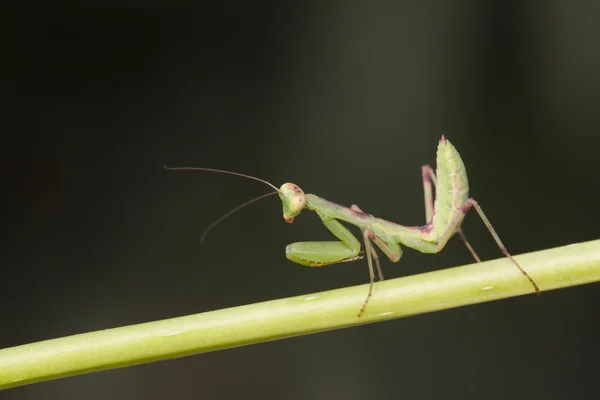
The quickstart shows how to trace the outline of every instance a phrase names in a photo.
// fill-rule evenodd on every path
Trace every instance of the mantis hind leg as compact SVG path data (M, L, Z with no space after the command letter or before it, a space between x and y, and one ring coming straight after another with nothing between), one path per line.
M320 267L335 263L348 262L363 258L360 254L360 243L349 230L336 220L325 216L319 215L323 223L340 241L304 242L299 242L291 244L286 247L286 257L290 260L305 266L316 267Z
M505 246L501 240L480 206L474 199L469 198L466 202L461 211L461 213L456 216L439 238L436 252L442 251L441 250L452 235L458 228L459 225L467 212L473 207L474 207L476 211L494 239L500 249L505 256L510 259L513 263L530 282L534 288L537 295L541 294L539 288L535 282L531 277L518 263L507 250Z
M434 207L432 191L432 184L437 187L437 179L434 170L428 165L424 165L422 168L422 172L424 192L425 205L426 219L426 223L429 224L433 216L434 211ZM482 261L481 260L469 242L461 227L457 227L456 231L463 242L477 263Z

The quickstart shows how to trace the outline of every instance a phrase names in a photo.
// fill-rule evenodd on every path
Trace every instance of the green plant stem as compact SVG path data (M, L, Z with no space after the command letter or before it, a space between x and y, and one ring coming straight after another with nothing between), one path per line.
M532 293L532 284L505 258L385 281L375 284L373 296L362 318L356 316L367 292L367 285L363 285L208 312L182 317L59 338L0 350L0 389L95 371L104 370L295 336L391 319ZM600 280L600 240L596 240L522 255L515 257L539 285L541 292L593 282ZM532 295L531 302L537 301Z

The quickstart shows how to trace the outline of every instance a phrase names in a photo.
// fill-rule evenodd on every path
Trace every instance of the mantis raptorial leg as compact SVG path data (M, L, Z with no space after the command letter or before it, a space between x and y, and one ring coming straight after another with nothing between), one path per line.
M469 196L469 187L466 171L459 153L449 141L442 136L437 150L437 174L428 164L422 167L426 220L426 224L422 226L405 226L365 213L356 205L346 207L329 201L313 194L305 194L303 190L293 183L285 183L279 188L264 180L248 175L227 171L208 168L167 168L172 169L201 170L225 173L253 179L264 183L272 187L282 200L284 220L291 224L304 208L316 212L327 229L340 240L323 242L298 242L286 246L286 257L299 264L312 267L321 267L329 264L354 261L362 258L360 242L354 236L340 221L357 226L362 234L369 271L370 282L367 296L358 313L359 317L363 314L372 295L375 276L373 265L373 259L377 268L379 279L383 280L379 257L373 243L393 262L397 262L402 255L401 244L424 253L437 253L441 251L452 236L457 232L477 262L481 261L470 244L460 226L467 212L473 207L484 223L502 252L525 276L533 286L535 293L539 295L539 288L531 277L509 253L478 203ZM234 211L257 200L257 198L235 209ZM434 200L432 186L436 186ZM216 222L233 213L230 212Z

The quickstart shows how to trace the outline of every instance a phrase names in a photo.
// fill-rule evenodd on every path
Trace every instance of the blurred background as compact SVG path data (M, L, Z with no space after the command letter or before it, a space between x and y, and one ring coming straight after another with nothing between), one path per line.
M172 2L128 0L49 3L16 7L17 19L4 15L10 32L3 62L8 69L2 93L5 115L4 221L3 225L0 348L69 335L366 283L368 275L365 261L310 270L285 259L285 244L305 240L330 240L331 236L313 213L304 213L292 226L284 223L277 197L251 205L220 224L200 246L201 231L226 211L269 190L259 183L227 175L165 171L162 165L222 168L259 176L277 185L291 180L309 192L346 205L359 204L366 212L407 225L425 223L420 165L435 164L436 147L442 133L458 148L468 170L472 196L480 202L511 253L517 254L599 238L597 190L600 106L600 2L461 1L399 2ZM375 324L20 387L1 392L1 399L156 399L171 398L352 399L443 398L454 399L597 398L598 322L599 286L594 284ZM434 257L406 249L400 264L382 263L387 279L470 263L472 258L457 238ZM484 260L502 255L478 218L470 214L463 227Z

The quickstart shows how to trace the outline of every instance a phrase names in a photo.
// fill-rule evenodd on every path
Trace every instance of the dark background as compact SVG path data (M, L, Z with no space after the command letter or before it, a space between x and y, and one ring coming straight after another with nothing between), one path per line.
M366 283L366 262L310 270L284 258L284 245L295 241L331 238L316 216L305 212L291 227L282 221L280 201L272 197L243 210L217 227L202 247L198 241L203 229L226 211L269 189L249 180L218 174L164 171L163 165L223 168L259 176L278 185L291 180L310 192L343 204L356 203L372 214L409 225L424 223L420 165L435 162L436 144L443 133L459 149L469 173L472 196L480 202L511 252L517 254L598 238L598 161L600 110L599 2L458 1L404 2L225 2L217 6L198 2L129 1L54 2L39 6L20 4L5 40L13 42L4 49L4 146L3 190L5 201L3 231L0 348L46 339ZM166 398L357 399L437 398L460 399L597 398L599 286L594 284L573 288L358 327L32 385L0 392L1 399L162 399ZM399 265L384 261L385 276L393 278L472 262L469 254L456 238L436 257L407 249ZM481 222L472 214L463 225L484 260L501 256Z

